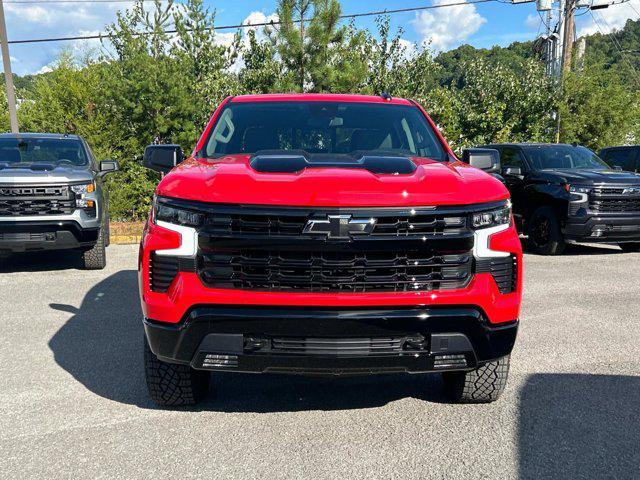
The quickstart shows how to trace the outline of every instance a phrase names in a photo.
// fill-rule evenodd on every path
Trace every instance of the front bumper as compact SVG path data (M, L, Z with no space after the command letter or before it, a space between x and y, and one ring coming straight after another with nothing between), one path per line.
M99 228L81 228L80 224L74 221L50 221L0 221L0 252L18 253L22 252L44 250L75 249L90 248L96 243L99 233Z
M519 323L515 321L496 326L488 323L480 310L472 307L368 308L317 308L218 306L196 306L187 313L179 324L170 325L145 318L144 326L151 350L161 361L191 365L194 369L261 373L271 372L340 375L402 372L417 373L434 371L469 370L489 361L504 357L512 351Z
M563 233L567 240L579 242L600 243L611 243L640 242L640 216L618 215L588 215L581 217L570 217L564 226Z

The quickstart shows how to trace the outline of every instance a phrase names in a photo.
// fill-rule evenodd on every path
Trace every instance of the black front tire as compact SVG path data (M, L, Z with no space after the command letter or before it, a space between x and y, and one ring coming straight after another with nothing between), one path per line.
M550 206L541 207L534 211L529 221L528 230L528 243L527 241L528 250L539 255L559 255L564 251L566 244L563 237L557 217L554 211Z
M144 358L145 374L149 395L158 406L187 406L196 405L207 395L210 384L210 373L194 370L188 365L171 364L160 361L151 350L145 335L144 342Z
M96 244L90 249L84 252L83 253L83 268L86 270L100 270L106 268L106 256L104 227L101 227Z
M449 372L443 373L443 379L445 391L450 399L458 403L488 403L496 401L503 392L507 382L510 360L510 356L506 357L487 363L469 372Z

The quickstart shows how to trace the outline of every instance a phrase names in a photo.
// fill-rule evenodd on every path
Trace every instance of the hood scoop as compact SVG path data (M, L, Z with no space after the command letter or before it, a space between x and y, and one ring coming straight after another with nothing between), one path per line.
M253 169L261 173L296 173L309 168L330 168L363 169L375 174L398 175L404 175L413 174L417 168L415 163L410 158L399 156L379 156L365 155L358 158L345 155L314 155L311 159L301 155L273 154L259 154L251 158L250 164Z

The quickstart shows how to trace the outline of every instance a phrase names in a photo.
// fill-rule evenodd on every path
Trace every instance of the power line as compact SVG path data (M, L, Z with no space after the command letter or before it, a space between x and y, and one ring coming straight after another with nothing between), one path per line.
M639 17L639 21L640 19L640 12L634 7L632 2L630 1L628 4L628 5Z
M394 9L388 9L358 13L341 15L339 19L353 19L371 16L387 15L413 12L458 6L463 6L494 2L498 2L498 0L473 0L471 1L461 1L456 3L442 4L426 6ZM12 40L7 44L23 44L53 42L83 40L99 40L109 38L113 35L107 34L98 34L96 35L57 37L34 39ZM282 24L278 21L265 22L246 24L226 25L213 28L216 30L224 30L273 26ZM149 35L155 32L137 32L133 35ZM169 34L177 33L177 29L165 30L164 33ZM68 1L79 2L82 0L65 0ZM25 2L14 1L14 3L27 3ZM105 3L107 0L99 0Z
M154 0L4 0L4 4L47 4L70 3L133 3L137 1L149 2Z

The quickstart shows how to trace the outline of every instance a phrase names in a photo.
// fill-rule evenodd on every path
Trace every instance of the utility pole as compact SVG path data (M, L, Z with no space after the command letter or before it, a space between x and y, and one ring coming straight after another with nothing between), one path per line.
M0 0L0 45L3 62L7 97L10 123L12 133L18 133L19 129L17 115L16 102L10 60L7 34L3 6L3 0Z
M574 43L575 29L575 13L577 6L577 0L565 0L564 9L563 41L562 58L562 72L563 74L571 69L572 56Z

